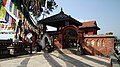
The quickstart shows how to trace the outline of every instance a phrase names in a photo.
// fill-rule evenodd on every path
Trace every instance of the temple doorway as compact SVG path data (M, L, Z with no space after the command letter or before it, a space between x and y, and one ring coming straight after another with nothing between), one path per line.
M71 29L69 29L65 31L63 35L63 42L62 40L63 44L63 48L72 48L77 46L77 35L78 35L76 31L77 30Z

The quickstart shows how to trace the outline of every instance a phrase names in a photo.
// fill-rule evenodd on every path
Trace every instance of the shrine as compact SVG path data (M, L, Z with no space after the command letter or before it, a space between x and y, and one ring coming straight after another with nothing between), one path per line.
M38 22L38 26L42 25L43 27L43 34L45 33L50 34L48 35L52 38L53 44L53 45L60 49L64 49L71 48L75 47L77 49L81 48L79 49L86 54L97 55L110 55L114 50L114 36L112 35L97 35L97 31L101 29L97 26L97 25L96 21L79 22L79 21L73 18L69 15L65 14L62 9L61 9L60 13L57 14L47 18L43 19L39 21ZM47 29L46 25L51 26L57 28L57 30L55 31L46 31ZM108 39L109 41L107 44Z

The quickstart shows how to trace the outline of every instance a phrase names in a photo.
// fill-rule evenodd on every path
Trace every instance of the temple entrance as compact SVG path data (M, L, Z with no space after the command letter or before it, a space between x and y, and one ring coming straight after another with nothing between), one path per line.
M76 26L72 25L68 26L66 26L62 31L62 48L65 49L66 49L71 52L75 54L80 55L84 53L83 51L82 44L82 34L79 30L78 32L78 28ZM67 52L67 51L66 50L66 52Z
M78 35L76 31L77 30L72 29L68 29L68 31L67 29L63 35L63 42L62 40L63 44L63 48L72 48L77 46L77 35Z

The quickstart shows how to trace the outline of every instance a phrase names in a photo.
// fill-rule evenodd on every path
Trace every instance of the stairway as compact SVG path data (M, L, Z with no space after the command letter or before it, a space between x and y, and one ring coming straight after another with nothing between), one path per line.
M57 49L54 51L53 52L53 53L57 53L68 54L77 54L78 52L76 48L69 48L65 49Z
M61 51L65 54L76 54L77 50L76 48L67 48L69 49L64 49Z

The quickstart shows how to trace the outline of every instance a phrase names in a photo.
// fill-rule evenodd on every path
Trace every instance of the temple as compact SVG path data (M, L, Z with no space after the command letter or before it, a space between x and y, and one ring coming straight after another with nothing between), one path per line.
M46 33L50 35L50 36L53 40L53 45L58 48L61 49L74 48L79 49L86 54L95 55L107 55L109 56L114 50L114 36L112 35L99 35L98 36L97 31L101 29L97 26L97 22L96 21L92 21L80 22L69 15L65 14L62 9L61 9L60 13L57 14L47 18L43 19L39 21L38 22L38 26L42 25L43 27L43 34ZM56 31L46 31L47 29L46 25L50 26L58 28L57 29Z

